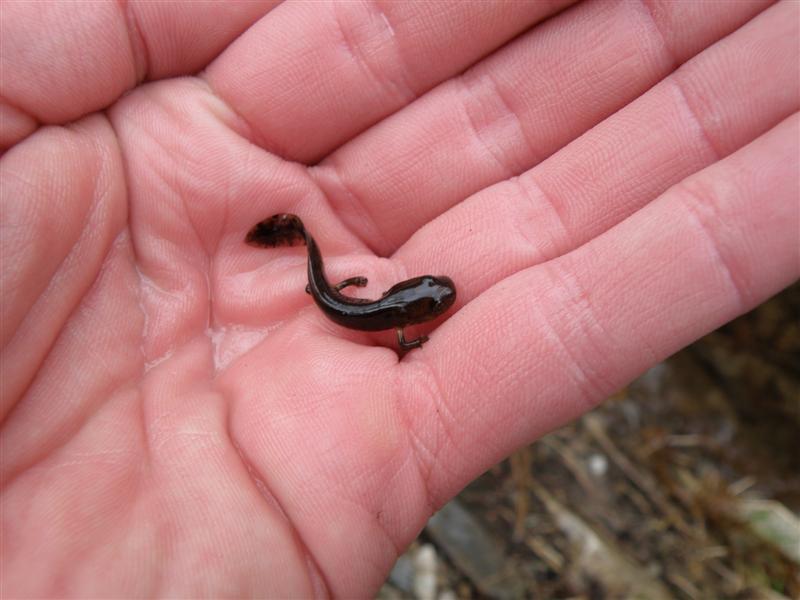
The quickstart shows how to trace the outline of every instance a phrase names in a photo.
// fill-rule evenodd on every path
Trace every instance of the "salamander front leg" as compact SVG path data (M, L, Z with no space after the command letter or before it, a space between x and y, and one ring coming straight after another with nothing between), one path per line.
M360 276L349 278L342 281L333 287L338 291L340 291L346 287L350 286L363 287L367 286L368 280L366 277ZM310 287L308 284L305 289L306 293L310 294Z
M398 343L400 347L407 350L417 348L421 348L423 343L429 340L428 336L423 335L413 340L407 341L404 337L404 332L402 327L397 327L396 330L397 335Z

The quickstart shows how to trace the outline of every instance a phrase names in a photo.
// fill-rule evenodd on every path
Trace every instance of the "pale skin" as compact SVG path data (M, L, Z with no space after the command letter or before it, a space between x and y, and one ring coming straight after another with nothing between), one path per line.
M588 410L652 365L776 293L798 278L799 121L798 30L800 4L756 2L576 4L540 25L566 3L438 3L142 4L2 4L1 246L2 258L2 596L362 597L372 595L433 512L491 464ZM327 322L305 293L304 248L255 249L242 242L252 224L278 211L300 214L322 248L331 280L367 275L369 286L347 292L373 298L399 280L426 273L450 275L458 287L458 302L445 318L411 333L431 335L424 347L399 357L392 333L353 332Z

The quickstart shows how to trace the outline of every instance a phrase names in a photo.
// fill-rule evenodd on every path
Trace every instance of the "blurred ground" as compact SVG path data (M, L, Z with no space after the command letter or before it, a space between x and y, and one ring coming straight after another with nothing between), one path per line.
M713 333L654 368L580 421L553 433L488 471L433 517L409 551L399 559L379 598L451 599L456 598L568 598L719 599L800 598L800 292L798 283L756 310Z

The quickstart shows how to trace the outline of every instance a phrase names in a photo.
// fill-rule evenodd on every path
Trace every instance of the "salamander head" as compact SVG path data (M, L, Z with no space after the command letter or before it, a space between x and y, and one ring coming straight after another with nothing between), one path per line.
M437 316L443 313L452 306L456 299L456 290L453 282L448 276L438 276L436 277L430 276L430 289L434 304L432 311Z
M455 286L450 278L445 276L435 276L426 275L398 284L392 291L403 297L405 302L404 313L408 323L419 323L433 319L448 310L454 304L456 297Z

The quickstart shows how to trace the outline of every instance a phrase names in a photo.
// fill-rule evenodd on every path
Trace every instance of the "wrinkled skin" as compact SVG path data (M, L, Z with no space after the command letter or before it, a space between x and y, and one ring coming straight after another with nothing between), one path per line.
M589 3L566 7L556 0L549 3L311 3L271 4L61 3L4 2L2 12L2 230L2 596L362 597L372 594L433 511L489 465L592 407L648 367L775 293L798 278L798 3ZM305 248L253 249L241 241L254 222L278 211L301 215L323 249L331 281L365 274L370 286L346 292L372 298L399 280L425 273L446 273L457 283L459 300L447 316L416 331L431 334L427 345L398 359L392 333L358 333L328 322L305 293Z

